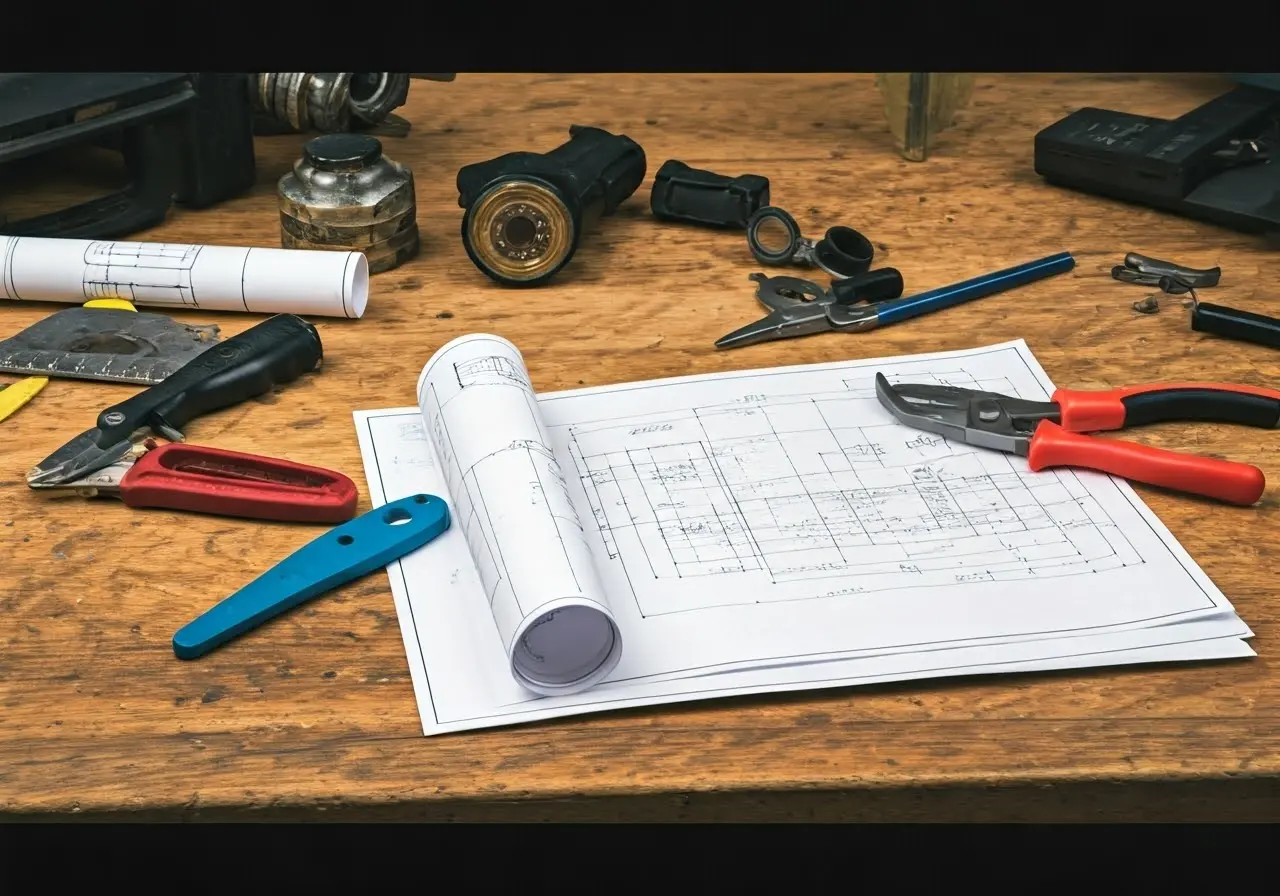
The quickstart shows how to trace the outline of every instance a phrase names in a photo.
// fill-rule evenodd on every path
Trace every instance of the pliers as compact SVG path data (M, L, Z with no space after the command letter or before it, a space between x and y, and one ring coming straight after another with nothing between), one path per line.
M882 373L875 374L876 394L881 404L902 423L961 442L1026 457L1032 472L1055 467L1077 467L1102 472L1129 480L1246 506L1254 504L1266 489L1264 472L1252 465L1169 451L1129 442L1089 437L1081 433L1119 430L1131 426L1170 421L1212 421L1275 429L1280 421L1280 392L1254 386L1195 382L1148 385L1095 392L1057 389L1047 403L955 387L918 384L890 384Z
M150 438L136 444L123 459L72 482L43 487L43 491L87 497L112 496L135 508L161 508L239 518L310 523L341 523L354 517L359 493L353 481L341 473L274 458L176 442L160 444Z
M911 319L1005 291L1072 270L1076 262L1068 251L906 297L902 297L904 285L901 274L893 268L871 270L853 277L834 281L829 291L810 281L792 277L767 277L760 273L749 275L757 284L757 299L771 312L763 318L721 337L714 345L722 349L751 345L768 341L828 332L861 332Z

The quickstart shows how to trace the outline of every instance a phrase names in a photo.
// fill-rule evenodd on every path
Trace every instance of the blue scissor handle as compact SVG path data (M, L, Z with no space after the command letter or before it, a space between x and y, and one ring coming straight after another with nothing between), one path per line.
M1033 261L912 296L875 304L877 325L888 325L1008 290L1039 280L1072 270L1075 264L1073 256L1067 251Z
M178 631L173 638L173 651L179 659L195 659L278 615L310 599L385 566L419 548L445 532L451 524L447 502L433 495L419 494L378 507L318 537Z

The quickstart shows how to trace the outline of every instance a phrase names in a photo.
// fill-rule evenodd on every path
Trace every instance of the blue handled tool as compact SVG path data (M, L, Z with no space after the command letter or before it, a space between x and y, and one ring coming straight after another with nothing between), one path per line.
M750 275L758 282L757 298L771 311L766 317L726 335L716 342L717 348L734 348L773 340L833 331L866 331L883 325L892 324L1014 288L1072 270L1076 262L1070 253L1064 252L901 299L901 277L892 269L872 270L856 277L835 281L829 291L812 282L794 277L767 277L762 274ZM898 290L885 295L885 286Z
M181 659L195 659L301 603L383 567L417 549L444 533L451 526L447 502L433 495L420 494L386 504L337 527L304 546L271 569L179 630L173 638L174 654Z

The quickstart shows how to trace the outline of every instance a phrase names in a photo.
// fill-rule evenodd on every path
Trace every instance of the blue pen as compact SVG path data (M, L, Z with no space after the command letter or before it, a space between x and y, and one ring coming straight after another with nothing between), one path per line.
M860 332L899 322L1011 289L1072 270L1076 262L1070 252L1062 252L1036 260L908 297L866 302L848 302L843 299L855 290L823 290L815 284L798 278L753 276L758 281L757 298L772 311L765 318L722 337L716 344L719 348L739 347L772 340L832 331ZM865 276L873 276L882 272L872 271Z
M181 629L173 637L173 651L179 659L195 659L284 612L304 602L383 567L421 547L445 532L451 524L447 502L435 496L420 494L383 505L333 529L309 543Z

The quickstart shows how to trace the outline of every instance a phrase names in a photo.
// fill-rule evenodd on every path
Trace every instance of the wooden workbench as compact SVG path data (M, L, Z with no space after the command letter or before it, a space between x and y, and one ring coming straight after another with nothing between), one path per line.
M316 535L314 528L131 510L113 501L41 501L24 486L24 471L80 430L128 387L56 381L4 426L0 488L0 814L136 813L133 818L899 818L1273 818L1280 815L1280 676L1271 675L1280 605L1272 569L1280 558L1276 485L1258 508L1234 509L1138 489L1255 630L1259 658L1238 662L954 680L687 705L423 739L386 574L373 574L194 664L175 660L169 639L190 618ZM448 338L475 331L499 332L521 346L539 391L681 374L962 348L1023 336L1056 383L1094 389L1170 378L1274 384L1278 355L1266 349L1200 337L1176 304L1151 317L1130 310L1144 289L1111 281L1108 271L1129 250L1225 271L1214 302L1274 310L1280 260L1243 235L1046 187L1032 171L1032 134L1086 104L1172 117L1228 89L1212 77L981 76L971 105L925 163L906 163L894 152L871 76L461 76L452 84L416 82L404 114L414 125L408 138L385 138L386 153L415 170L424 251L411 265L374 277L368 313L361 321L316 320L326 348L325 371L273 396L200 420L188 430L192 441L344 469L365 489L351 410L412 404L420 366ZM648 214L648 182L584 247L556 285L531 293L493 287L462 253L454 178L460 165L516 149L549 150L576 122L626 133L645 146L651 174L668 157L731 174L754 172L770 177L774 202L792 211L810 235L844 222L871 236L880 262L900 268L914 291L1068 249L1079 261L1073 274L871 334L823 336L717 353L712 341L760 314L747 275L756 269L741 236L657 225ZM274 185L299 152L301 136L259 139L259 185L251 195L202 212L175 210L165 225L139 239L278 246ZM1280 442L1274 434L1231 427L1166 425L1129 437L1260 464L1280 484ZM0 335L9 336L57 308L9 303L0 312ZM261 318L193 314L184 318L238 332Z

